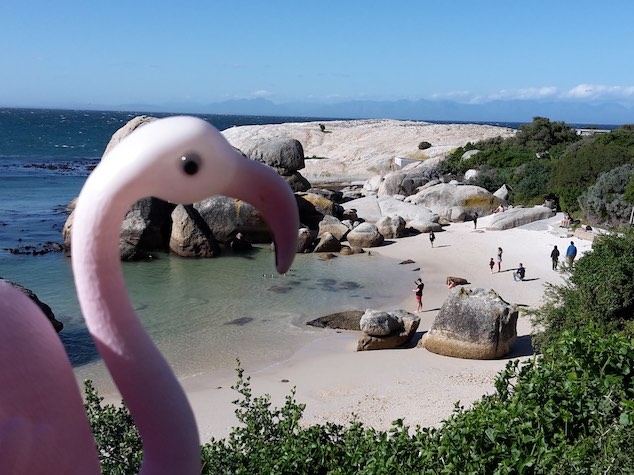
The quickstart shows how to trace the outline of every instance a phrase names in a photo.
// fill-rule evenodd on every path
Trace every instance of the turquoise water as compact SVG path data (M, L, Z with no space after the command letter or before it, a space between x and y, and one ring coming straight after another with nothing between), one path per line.
M274 275L274 255L266 245L246 255L228 255L215 259L186 259L164 254L152 262L124 263L124 274L132 300L143 323L179 376L184 377L216 369L234 369L237 356L246 364L258 364L287 358L304 343L324 333L304 324L307 320L345 309L394 308L410 296L411 273L393 261L373 253L322 260L316 255L298 255L290 272L284 276ZM91 167L96 164L112 133L136 114L105 112L66 111L37 111L0 109L0 276L17 282L31 289L48 304L65 327L60 335L79 378L94 378L102 387L107 378L84 324L76 298L69 259L59 252L36 256L11 254L8 249L26 245L38 245L49 241L62 243L61 230L66 218L65 205L78 194ZM211 116L219 129L235 124L278 121L282 118Z

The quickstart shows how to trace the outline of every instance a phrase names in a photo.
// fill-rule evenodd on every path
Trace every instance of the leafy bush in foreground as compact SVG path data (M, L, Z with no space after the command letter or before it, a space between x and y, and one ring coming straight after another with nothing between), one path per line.
M468 410L456 406L455 412L438 428L409 428L397 419L390 431L377 431L356 422L349 426L329 424L304 427L300 424L304 406L296 401L292 390L282 408L271 408L270 396L253 396L248 377L238 367L238 381L234 387L240 395L236 413L241 423L225 440L212 440L202 447L203 474L331 474L336 475L387 474L629 474L634 473L634 390L632 370L634 366L634 341L617 333L607 334L600 329L591 327L562 333L557 345L547 349L543 355L524 362L510 361L495 381L495 394L484 397ZM91 413L91 421L100 435L97 440L101 454L112 451L130 455L131 460L111 457L103 473L136 473L141 452L136 439L121 437L132 426L128 417L104 418L99 410Z
M135 474L139 472L142 456L142 445L140 436L125 404L118 407L111 404L102 405L103 397L99 396L97 391L92 382L88 380L84 382L85 400L84 404L93 432L103 474L122 475Z
M619 234L612 234L599 237L594 240L592 251L586 254L575 263L575 268L565 285L546 287L545 304L534 313L534 320L537 326L544 329L534 339L538 347L545 348L555 343L563 331L592 324L604 328L607 332L622 331L629 335L634 335L634 229L627 229Z

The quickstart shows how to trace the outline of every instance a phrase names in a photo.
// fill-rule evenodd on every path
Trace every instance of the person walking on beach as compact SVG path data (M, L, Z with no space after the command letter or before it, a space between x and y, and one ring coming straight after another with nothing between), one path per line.
M478 214L476 211L473 216L474 229L477 229L477 224Z
M416 312L421 312L422 310L422 299L424 284L422 281L422 279L418 278L415 282L416 286L413 290L415 293L415 295L417 303L417 308Z
M568 266L572 269L574 260L576 257L577 253L577 249L572 240L566 251L566 257L568 262Z
M430 230L429 234L429 238L431 245L432 249L434 247L435 235L433 231L434 230Z
M491 257L489 263L490 270L491 274L493 273L493 269L495 264L494 261L493 257Z
M498 247L496 260L498 269L498 272L501 272L501 268L503 249L500 247Z
M552 263L552 270L557 270L558 264L558 260L560 255L560 251L558 249L556 244L550 254L550 255Z

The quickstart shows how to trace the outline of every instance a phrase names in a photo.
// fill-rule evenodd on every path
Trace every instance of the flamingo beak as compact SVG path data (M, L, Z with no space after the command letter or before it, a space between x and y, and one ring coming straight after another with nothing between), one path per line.
M268 224L273 234L276 259L276 268L279 273L285 273L290 267L297 252L299 217L296 198L290 187L280 175L271 168L259 162L240 156L239 179L234 187L227 191L230 196L249 203L259 210Z

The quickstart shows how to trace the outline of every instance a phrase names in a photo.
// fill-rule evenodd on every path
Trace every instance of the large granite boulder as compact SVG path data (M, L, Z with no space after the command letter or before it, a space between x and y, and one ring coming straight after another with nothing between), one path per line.
M487 217L485 222L487 230L505 230L524 225L536 221L550 218L555 215L556 211L548 206L537 205L531 208L520 208L522 207L511 208Z
M104 157L118 144L126 137L138 128L151 122L156 120L158 118L144 115L140 115L133 118L115 132L107 145L103 155Z
M391 216L396 215L400 216L407 222L411 221L428 222L437 222L439 218L438 214L423 206L412 204L407 196L403 201L392 196L383 196L379 197L369 196L347 202L346 207L355 209L359 217L361 217L366 221L376 223L384 216Z
M63 323L57 320L50 306L40 300L36 294L31 290L26 288L21 285L11 281L4 279L0 277L0 282L5 282L9 284L19 290L32 300L40 309L45 316L50 322L55 330L58 334L63 328Z
M281 175L285 180L293 192L303 192L311 189L311 185L309 181L302 175L298 172L294 172L288 175Z
M318 240L315 247L314 252L319 253L324 253L339 252L341 248L341 243L337 237L333 236L330 232L321 233L318 237Z
M214 257L220 254L221 250L220 245L211 232L211 231L196 209L191 206L178 205L172 213L172 230L169 243L169 247L172 252L180 256L187 257Z
M303 227L298 230L298 246L297 253L305 253L312 252L314 245L315 237L315 233L306 227Z
M216 240L220 242L228 242L238 233L242 233L251 243L267 243L272 241L272 235L268 225L259 210L249 203L225 196L212 196L194 204L194 207L207 224Z
M406 311L401 309L388 312L368 309L361 318L359 323L362 334L357 344L357 351L394 348L402 346L408 343L415 333L419 325L420 321L419 317Z
M383 216L376 224L379 232L387 239L400 238L405 235L406 223L402 217L397 215L391 216Z
M361 223L348 233L347 240L351 247L375 247L380 245L384 242L384 237L378 230L377 226L374 224L365 222L367 223Z
M336 203L341 203L343 199L343 195L342 191L325 189L326 188L311 188L305 191L315 194L320 195Z
M333 216L337 217L342 215L343 210L342 206L321 195L312 193L296 193L296 197L300 219L300 222L312 229L316 229L321 221L326 216Z
M478 288L459 287L450 290L447 300L443 304L430 329L423 337L422 346L431 352L446 356L470 359L492 359L502 357L509 352L517 336L517 325L518 311L516 307L504 301L495 291Z
M153 252L166 249L168 244L170 232L170 215L174 206L160 199L149 197L140 200L133 204L122 221L119 243L120 257L122 261L137 261L151 258ZM72 253L72 244L71 239L74 214L74 209L67 218L62 230L65 250L68 256Z
M441 224L437 222L426 221L412 220L413 221L408 221L406 225L406 229L420 233L429 233L430 231L437 232L443 231L443 228Z
M506 184L503 184L500 188L493 193L493 194L505 203L508 198L509 194L509 190Z
M388 195L386 196L401 195L408 196L414 194L417 188L428 182L430 178L429 174L423 171L416 170L410 171L400 170L386 174L380 183L378 189L378 195L381 196Z
M285 179L294 192L304 192L311 188L310 182L297 171L305 168L305 160L303 146L297 139L278 137L259 141L244 151L244 154L250 158L261 162L277 170L280 175Z
M482 187L470 185L464 185L445 183L441 183L434 186L423 189L410 199L413 204L424 206L440 216L446 219L453 221L463 220L474 215L475 212L480 216L485 216L493 212L503 201Z
M325 233L329 233L340 241L344 240L349 232L350 228L344 224L337 218L333 216L327 215L319 222L319 226L318 235L320 236Z
M119 243L121 260L139 260L151 257L151 252L165 249L169 240L170 228L170 215L173 209L173 205L157 198L150 197L141 199L134 204L127 213L122 223Z
M297 140L289 138L273 138L259 141L249 148L242 151L250 158L261 162L277 170L282 175L289 175L305 167L304 151L301 143Z

